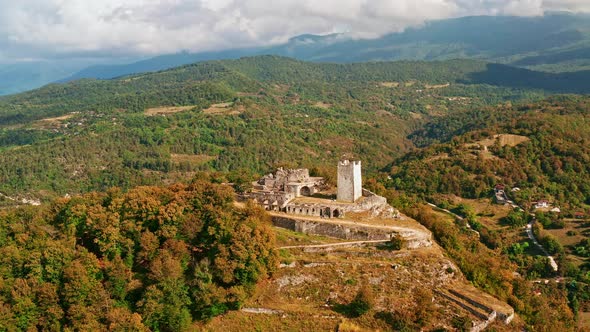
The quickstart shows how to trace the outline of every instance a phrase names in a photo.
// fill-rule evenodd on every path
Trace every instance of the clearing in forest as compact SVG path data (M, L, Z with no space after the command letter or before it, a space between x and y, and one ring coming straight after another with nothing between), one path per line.
M332 107L333 105L329 103L322 102L318 102L314 104L314 106L320 108L324 109L328 109Z
M450 83L445 83L447 84L434 85L430 85L426 84L425 87L428 89L438 89L445 88L450 86Z
M227 102L225 103L213 104L208 108L204 110L203 109L203 113L213 115L235 115L239 114L243 111L242 106L235 108L233 102Z
M172 114L189 110L194 108L197 106L165 106L161 107L151 108L145 110L144 114L148 116L163 115Z
M519 144L526 142L530 140L528 137L519 135L505 134L500 134L474 143L483 146L489 147L493 145L497 142L502 147L507 145L513 147Z
M61 116L57 117L47 118L41 119L35 122L33 125L34 128L46 129L50 129L57 128L61 127L64 121L70 119L76 115L75 113L71 113Z
M398 87L400 83L398 82L380 82L379 85L383 87L392 88Z

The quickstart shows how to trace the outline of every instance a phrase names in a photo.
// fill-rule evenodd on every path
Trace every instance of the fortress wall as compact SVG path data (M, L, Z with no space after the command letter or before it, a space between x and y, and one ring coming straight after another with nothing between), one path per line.
M333 223L327 223L283 217L273 216L272 221L275 226L306 234L326 236L348 240L356 240L360 241L369 240L390 240L392 232L384 230L374 229L360 226L356 227L352 227Z
M421 233L414 230L405 228L391 229L383 229L372 227L367 227L361 224L357 225L347 225L331 222L323 222L299 218L293 218L286 216L271 215L274 226L284 228L289 230L306 234L326 236L341 239L355 241L387 240L391 239L392 235L397 235L403 237L406 249L417 249L432 246L431 233Z

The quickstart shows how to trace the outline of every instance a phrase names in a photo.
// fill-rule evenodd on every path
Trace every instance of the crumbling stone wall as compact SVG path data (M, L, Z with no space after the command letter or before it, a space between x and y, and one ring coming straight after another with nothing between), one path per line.
M360 226L348 226L332 223L325 223L309 220L302 220L285 217L273 216L272 219L275 226L306 234L320 235L343 239L350 240L356 240L360 241L369 240L389 240L394 232Z

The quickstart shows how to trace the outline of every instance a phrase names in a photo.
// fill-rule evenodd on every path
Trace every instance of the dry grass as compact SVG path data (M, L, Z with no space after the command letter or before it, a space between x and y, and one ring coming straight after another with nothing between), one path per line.
M68 115L58 116L60 117L47 118L39 120L39 121L48 122L53 122L58 121L58 122L66 120L71 118L75 115L73 114L66 114Z
M442 160L449 159L449 154L447 153L443 153L426 159L424 162L427 163L432 162L438 160Z
M230 102L226 102L228 103L224 103L214 104L210 106L210 107L204 110L203 109L203 113L211 115L236 115L241 113L244 111L243 106L235 107L234 108L234 103Z
M409 113L412 119L420 120L424 118L424 116L422 114L414 112L411 112ZM426 109L432 109L430 108L426 107L428 108Z
M311 313L290 312L285 315L276 315L254 314L235 311L213 318L209 323L197 323L193 325L192 331L203 331L207 332L228 331L241 331L239 332L260 331L334 331L339 319L336 317L330 317L330 313L321 316Z
M329 103L322 102L318 102L314 104L314 106L320 108L324 109L328 109L332 107L333 107L333 105Z
M291 231L281 228L275 227L276 241L277 247L290 246L311 245L333 243L344 242L340 239L331 238L323 236L313 235L295 232Z
M512 308L504 302L499 300L488 294L480 290L469 284L462 283L460 284L454 285L450 288L480 303L484 304L489 307L500 312L511 312Z
M445 83L447 84L434 85L430 85L426 84L425 87L428 89L438 89L445 88L450 86L450 83Z
M267 308L282 311L280 315L256 315L239 312L234 312L215 319L204 326L204 330L277 331L359 331L391 330L385 321L374 318L375 312L392 310L411 311L415 304L414 296L419 288L429 288L444 287L455 282L462 283L459 275L446 271L450 263L440 252L422 251L391 251L368 248L338 249L328 253L324 252L313 253L300 251L293 251L295 266L282 268L271 279L259 283L252 298L247 301L245 307ZM335 304L348 304L363 286L368 286L373 289L375 296L374 312L354 319L348 319L334 309ZM435 313L432 322L438 323L450 319L446 312L458 312L458 308L446 305Z
M376 113L376 115L386 117L396 117L393 114L385 110L377 110Z
M399 312L410 317L415 309L418 290L426 289L430 290L453 287L462 288L469 287L460 273L456 272L456 268L442 253L437 245L433 247L413 250L390 251L373 246L350 248L337 248L327 251L307 252L303 250L289 250L289 259L294 265L280 268L270 279L259 281L253 295L243 306L250 308L264 308L278 311L278 314L257 314L235 311L215 318L208 322L195 324L193 329L202 331L389 331L392 327L375 313L381 312ZM358 318L346 318L336 308L340 305L349 303L363 286L371 288L374 295L374 303L372 311ZM467 312L434 296L433 312L429 323L423 329L430 330L439 326L449 326L453 317L459 315L471 316ZM279 230L279 237L298 238L302 235L286 230ZM306 241L322 241L319 237L304 236ZM490 300L476 290L475 296Z
M165 115L177 113L193 109L196 106L164 106L166 107L162 107L150 108L145 110L144 114L148 116Z
M35 122L32 125L33 128L46 129L54 129L59 128L62 126L63 122L72 118L77 114L73 114L71 113L62 116L42 119Z
M380 82L379 85L383 87L390 88L394 88L399 86L401 84L398 82Z
M340 332L369 332L373 330L371 330L360 327L356 324L350 320L344 319L338 324L337 331Z
M330 150L334 148L338 148L344 151L351 151L353 148L354 144L354 140L348 137L340 136L334 136L336 137L329 138L318 142L318 145Z
M497 143L502 147L507 145L513 147L519 144L526 142L530 140L528 137L524 136L508 134L501 134L499 135L495 135L491 138L486 139L478 141L472 144L468 144L467 147L472 147L476 145L489 147Z
M581 328L590 328L590 312L581 312L583 311L579 312L579 316L578 327Z
M581 229L572 229L578 234L571 236L566 234L569 230L573 230L569 227L567 227L563 229L546 229L545 231L550 234L554 236L563 246L569 246L574 245L585 239L586 237L580 234Z
M552 235L564 246L572 246L577 244L581 241L587 238L586 236L581 233L590 231L590 227L587 227L586 223L581 221L567 221L563 229L545 229L545 231ZM568 255L568 258L575 260L582 260L578 256L572 255ZM575 232L575 235L566 235L570 231Z
M501 224L501 219L507 216L513 209L511 206L493 204L490 195L490 199L466 199L453 195L448 197L455 206L462 203L472 207L477 215L480 222L490 230L501 230L505 234L513 232L519 232L519 230L512 229L508 226Z

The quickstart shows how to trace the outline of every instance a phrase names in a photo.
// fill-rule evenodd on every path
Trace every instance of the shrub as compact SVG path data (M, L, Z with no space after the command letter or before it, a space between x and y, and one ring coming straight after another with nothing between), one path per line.
M406 245L406 241L403 238L403 237L398 234L393 234L391 237L389 244L389 248L393 250L401 250Z

